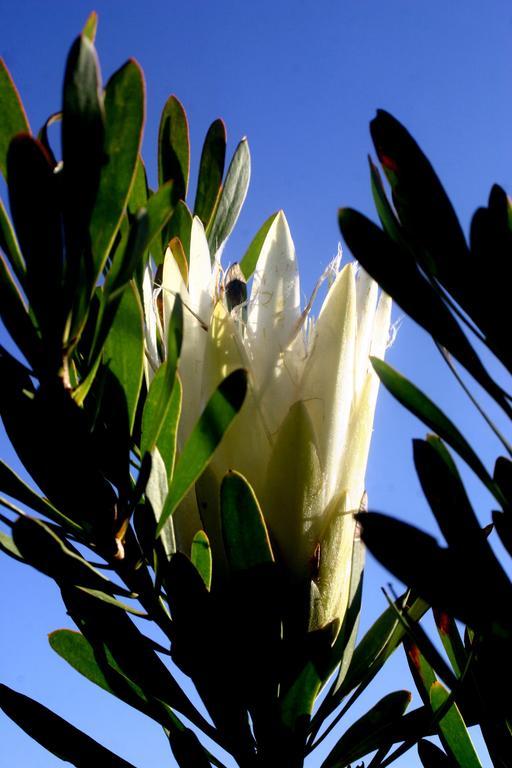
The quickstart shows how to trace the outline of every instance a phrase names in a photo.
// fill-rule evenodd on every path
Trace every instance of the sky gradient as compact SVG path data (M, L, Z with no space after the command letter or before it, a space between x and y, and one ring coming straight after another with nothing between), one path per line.
M224 253L226 263L241 256L261 223L275 210L284 208L297 249L305 297L338 247L337 208L346 204L374 217L366 155L373 152L367 127L377 108L387 109L406 125L433 163L454 204L467 233L472 212L485 201L493 182L512 190L512 167L510 156L512 33L512 5L502 0L434 0L428 4L406 0L259 0L250 4L235 0L144 1L90 0L3 0L0 50L21 93L33 131L59 106L66 52L92 9L99 11L98 49L105 81L129 56L137 59L146 73L147 103L144 155L152 182L156 178L156 137L161 109L170 93L177 94L189 115L192 152L192 180L196 177L202 141L210 122L221 116L227 124L230 155L241 137L247 135L252 155L252 180L243 213ZM72 625L62 609L56 586L41 575L0 555L0 583L4 586L0 635L0 680L46 704L139 768L174 764L159 728L79 677L51 652L46 637L49 630ZM371 508L395 514L439 536L414 476L410 438L423 436L426 429L383 392L379 401L367 481ZM387 360L413 380L449 413L488 463L499 449L473 412L428 338L405 318ZM5 765L50 768L62 764L0 714L0 735ZM355 711L360 714L391 689L414 687L399 652ZM390 578L370 557L366 574L363 630L386 606L380 589ZM463 475L483 521L488 521L490 498L469 473ZM415 750L394 765L413 768L420 765ZM16 462L2 437L2 457Z

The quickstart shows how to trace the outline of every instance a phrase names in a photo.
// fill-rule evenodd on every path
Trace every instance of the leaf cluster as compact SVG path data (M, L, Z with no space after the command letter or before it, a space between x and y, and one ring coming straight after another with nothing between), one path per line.
M448 365L503 446L505 454L497 458L490 474L474 449L451 420L418 387L382 361L372 360L380 380L395 398L433 431L425 440L414 440L414 462L420 482L446 545L413 526L381 514L371 513L360 518L363 539L370 550L389 570L433 608L439 635L448 657L448 665L421 627L410 624L404 644L413 677L445 751L424 740L419 742L419 754L425 767L480 765L465 726L479 723L494 765L506 767L512 760L510 685L512 681L512 614L510 610L512 587L509 576L493 550L491 533L493 526L505 550L512 555L512 450L509 442L478 403L455 366L459 362L498 406L507 422L512 417L511 396L492 376L477 349L486 348L509 374L512 370L506 307L511 265L512 209L505 191L495 184L486 206L475 211L467 243L452 205L430 162L407 130L392 115L380 110L371 124L372 139L390 189L390 198L377 166L370 160L371 186L381 228L350 207L339 210L340 231L358 261L400 305L402 309L432 336ZM494 498L493 524L482 529L447 445L472 469ZM395 756L413 744L407 740ZM463 638L460 633L460 621L465 627Z

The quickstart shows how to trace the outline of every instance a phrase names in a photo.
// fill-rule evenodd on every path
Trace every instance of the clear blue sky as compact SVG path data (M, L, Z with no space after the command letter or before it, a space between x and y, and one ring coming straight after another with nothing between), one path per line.
M0 50L22 94L32 127L37 130L48 114L59 109L61 81L66 52L91 9L99 11L100 23L97 43L105 79L131 55L143 65L147 83L146 163L154 180L156 135L160 111L169 93L177 94L190 116L194 178L204 134L213 118L225 118L231 152L242 135L249 138L253 163L252 183L243 213L226 252L227 260L236 260L267 215L283 207L290 223L307 291L336 250L339 238L336 211L346 203L373 216L366 157L371 148L368 124L378 106L389 110L408 127L430 157L451 196L467 232L472 211L485 200L493 181L512 189L510 150L512 46L512 7L507 0L434 0L429 3L400 0L263 0L172 1L86 0L3 0ZM3 586L0 640L0 680L40 700L140 768L173 763L160 729L79 677L48 649L46 634L55 628L70 625L52 581L1 556L0 581ZM391 512L426 529L436 531L413 472L410 440L424 434L424 428L383 393L380 399L367 485L372 508ZM448 410L489 462L499 449L473 414L425 335L405 319L388 359ZM61 764L0 715L0 739L5 765L49 768ZM366 628L385 606L379 588L390 578L369 558L363 624ZM409 688L413 685L398 655L365 699L366 706L394 688ZM468 475L468 484L483 520L488 521L490 499ZM419 766L415 751L395 765ZM4 441L1 454L13 459Z

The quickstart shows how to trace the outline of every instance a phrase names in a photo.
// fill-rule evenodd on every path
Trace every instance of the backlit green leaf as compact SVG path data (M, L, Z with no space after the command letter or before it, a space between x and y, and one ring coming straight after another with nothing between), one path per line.
M10 74L3 59L0 58L0 113L2 116L0 131L0 170L6 179L7 175L7 153L10 142L15 135L22 132L26 133L30 133L30 129L25 111L18 92L13 82Z
M166 519L172 514L180 502L205 469L215 449L243 404L247 388L247 373L242 369L237 369L227 376L212 395L186 443L176 465L168 496L157 531L157 536L162 529Z

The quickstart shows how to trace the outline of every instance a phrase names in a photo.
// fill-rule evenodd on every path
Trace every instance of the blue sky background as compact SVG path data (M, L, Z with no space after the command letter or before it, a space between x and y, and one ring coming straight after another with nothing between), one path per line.
M466 233L473 210L485 201L493 181L512 189L510 150L512 5L504 0L435 0L425 3L408 0L261 0L249 3L238 0L157 1L83 0L2 0L0 50L20 90L33 129L37 130L49 113L59 110L62 74L68 48L93 8L100 13L97 43L105 79L131 55L141 63L147 80L147 116L144 153L151 179L155 180L157 127L162 106L171 92L179 96L190 119L193 179L196 174L204 135L211 121L220 115L227 123L230 152L242 136L248 136L253 162L252 181L244 210L224 255L231 262L242 254L261 223L273 211L284 207L296 245L305 295L338 247L337 208L348 204L374 217L366 157L372 149L367 126L377 107L388 109L407 126L434 164L455 205ZM47 632L70 624L52 581L1 556L2 618L0 633L0 680L41 701L140 768L174 764L160 728L80 678L49 650ZM393 513L437 534L414 474L410 440L426 431L383 391L379 403L367 482L371 508ZM405 318L387 360L415 381L452 416L489 465L500 448L474 413L426 336ZM60 764L0 714L0 738L5 765L49 768ZM359 714L391 689L413 687L399 651L356 710ZM363 629L386 607L380 588L390 577L369 557L366 578ZM467 472L467 484L483 522L489 520L490 498ZM395 764L399 766L420 766L415 750ZM10 461L16 460L2 437L2 454ZM483 751L483 768L491 763Z

